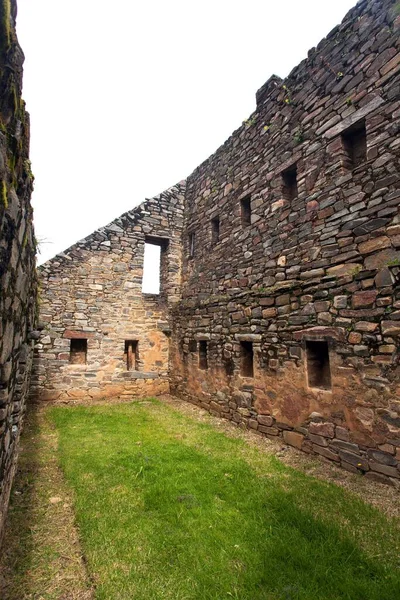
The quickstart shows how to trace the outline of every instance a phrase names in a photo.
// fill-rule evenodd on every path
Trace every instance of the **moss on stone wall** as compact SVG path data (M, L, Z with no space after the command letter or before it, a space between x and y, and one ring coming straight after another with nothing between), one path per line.
M6 210L8 207L8 197L7 186L4 180L1 182L0 199L1 204Z
M10 22L11 4L11 0L0 0L0 51L3 52L9 48L10 44L11 35L10 28Z
M2 318L2 334L0 338L0 359L5 367L0 370L0 539L15 467L19 436L23 418L33 357L31 333L35 326L35 309L36 285L34 237L30 199L33 181L29 160L29 118L21 99L23 54L19 46L15 28L15 22L17 10L16 0L0 0L0 232L0 262L2 281L0 292L0 314Z

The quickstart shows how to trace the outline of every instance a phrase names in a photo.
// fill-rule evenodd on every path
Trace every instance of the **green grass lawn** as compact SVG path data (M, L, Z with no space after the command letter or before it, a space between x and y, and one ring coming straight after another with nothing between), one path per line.
M58 432L60 461L68 483L73 491L77 522L90 576L94 582L96 600L193 600L262 600L394 600L400 597L400 533L398 524L335 485L318 481L284 466L276 459L240 440L227 437L207 424L198 423L156 400L115 406L57 407L50 411Z

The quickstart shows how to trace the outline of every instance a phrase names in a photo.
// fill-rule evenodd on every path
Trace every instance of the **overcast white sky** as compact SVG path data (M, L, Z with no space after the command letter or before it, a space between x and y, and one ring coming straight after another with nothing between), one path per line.
M255 92L274 73L284 78L354 5L354 0L115 0L19 0L18 35L25 54L24 96L31 116L31 158L36 179L33 199L37 237L42 240L40 261L46 260L116 217L189 175L195 167L212 154L255 108Z

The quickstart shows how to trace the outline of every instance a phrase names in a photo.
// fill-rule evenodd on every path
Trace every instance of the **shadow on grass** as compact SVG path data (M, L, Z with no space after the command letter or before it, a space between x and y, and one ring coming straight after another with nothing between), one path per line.
M268 497L265 504L265 511L268 517L264 522L264 531L270 539L264 541L260 549L263 560L262 576L260 578L259 589L272 587L280 600L303 600L314 598L321 600L330 599L367 600L392 600L399 597L400 587L399 573L395 574L388 565L367 555L355 541L352 524L349 524L348 532L342 530L334 523L325 522L315 517L312 512L298 506L295 489L290 493L276 488ZM334 504L330 510L335 510Z
M75 489L78 520L82 534L82 541L92 569L96 570L97 600L131 599L219 600L233 598L240 600L392 600L400 596L400 581L396 555L400 538L391 535L391 522L377 511L333 485L329 486L267 459L264 473L239 456L244 445L202 426L182 435L185 419L174 420L156 404L154 410L137 407L120 407L116 410L56 409L53 413L60 436L61 460L69 483ZM369 527L371 540L366 539Z
M220 496L228 513L234 507L243 518L226 522L223 515L219 517L221 528L219 535L221 546L214 540L203 553L203 560L196 574L195 567L199 547L186 548L186 533L197 526L196 519L190 519L186 531L174 533L174 517L168 512L158 511L165 501L161 498L162 490L158 487L145 495L145 505L160 532L164 531L165 535L158 538L158 547L163 547L163 538L168 540L158 566L161 571L163 560L179 571L190 572L198 578L199 588L194 598L198 600L216 600L233 597L243 600L311 600L393 600L400 597L400 575L378 558L369 557L357 541L352 522L347 529L318 517L312 511L299 506L299 495L307 505L307 492L304 488L304 481L289 478L286 485L264 485L256 495L251 495L251 488L257 485L257 475L246 465L236 470L230 465L221 463L222 468L231 472L233 478L242 480L239 496L230 496L229 485L220 485L214 475L207 486L211 496ZM188 487L184 498L190 498L187 514L202 503L201 494L196 487ZM323 484L309 480L315 490L325 493ZM334 519L337 507L334 502L326 508ZM213 473L213 465L203 458L203 468ZM218 563L217 555L222 552L226 557ZM237 537L229 535L236 530ZM208 531L203 528L204 539ZM230 578L224 575L231 570ZM231 551L237 545L237 553ZM171 496L171 505L175 499Z

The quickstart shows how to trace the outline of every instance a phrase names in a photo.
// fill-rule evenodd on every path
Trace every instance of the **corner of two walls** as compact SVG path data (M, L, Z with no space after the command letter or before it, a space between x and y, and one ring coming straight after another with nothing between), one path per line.
M181 240L185 183L181 183L145 202L87 237L40 267L39 276L41 287L40 319L43 329L35 350L35 359L31 390L32 397L41 400L69 402L119 398L167 393L169 389L170 308L180 299L181 259ZM160 294L147 294L142 292L145 243L159 246L161 254L160 275ZM73 350L81 346L84 354L78 362Z

